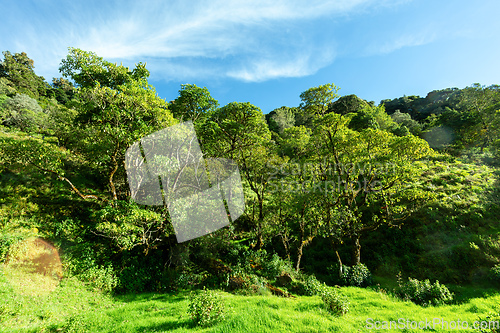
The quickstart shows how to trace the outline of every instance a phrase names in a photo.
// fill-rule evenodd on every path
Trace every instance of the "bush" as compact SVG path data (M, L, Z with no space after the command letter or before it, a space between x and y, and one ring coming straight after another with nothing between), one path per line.
M195 324L199 326L206 327L224 320L224 305L223 300L216 295L213 291L204 289L200 293L196 294L191 292L189 301L188 312Z
M94 250L86 245L86 243L76 244L74 247L68 249L64 256L65 270L68 275L77 277L81 281L90 289L99 290L105 293L111 293L115 291L120 282L110 261L108 260L97 262L96 257L98 257Z
M118 279L115 274L111 265L105 266L96 265L91 267L85 271L78 275L78 278L92 288L98 290L105 293L112 293L118 284Z
M26 236L19 234L0 234L0 263L3 263L6 259L9 252L11 246L23 239Z
M17 94L15 96L4 101L4 102L0 107L0 122L10 127L16 127L23 131L30 131L44 127L46 122L47 116L38 104L36 100L24 94Z
M327 310L333 314L338 316L346 314L349 310L349 302L345 296L339 294L336 290L329 288L324 288L321 293L321 297L323 302L327 308Z
M342 280L343 284L349 286L364 287L368 286L372 284L372 276L369 270L366 265L360 263L351 267L347 266L343 266L343 271Z
M489 273L489 277L492 282L496 283L500 283L500 264L497 264L490 269Z
M485 317L478 318L478 321L488 323L488 327L486 328L480 328L478 332L485 333L500 333L500 308L497 308L494 312L489 312L487 316Z
M299 295L304 295L309 296L320 295L323 291L326 286L315 277L315 275L308 275L301 278L303 279L293 281L290 287L290 291Z
M274 253L273 255L261 261L262 271L262 275L270 279L275 278L283 273L288 273L286 274L292 275L295 273L290 262L284 260L278 255Z
M398 296L403 299L412 301L416 304L425 306L430 305L439 305L452 300L453 299L453 295L446 286L441 284L437 281L432 285L428 279L421 281L409 277L408 282L404 283L399 282L399 286L395 291Z

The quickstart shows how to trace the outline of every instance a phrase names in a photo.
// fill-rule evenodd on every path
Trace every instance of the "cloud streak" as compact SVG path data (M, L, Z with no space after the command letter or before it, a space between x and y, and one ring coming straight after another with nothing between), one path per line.
M67 54L67 47L72 46L95 52L106 59L114 61L123 60L131 64L148 59L149 68L158 69L165 75L164 79L181 80L192 76L225 77L252 82L258 82L281 77L297 77L310 75L333 62L335 52L330 45L334 44L333 34L326 31L318 38L317 26L313 21L325 19L334 20L381 3L373 0L311 0L307 2L287 0L266 1L256 0L251 2L219 0L209 1L192 1L188 3L180 1L112 2L92 1L88 4L60 2L50 3L38 2L26 13L18 13L27 16L36 15L37 19L29 24L18 25L17 48L21 48L43 66L38 69L45 75L57 76L57 62ZM401 2L385 0L384 5ZM46 16L37 14L41 11L45 10Z

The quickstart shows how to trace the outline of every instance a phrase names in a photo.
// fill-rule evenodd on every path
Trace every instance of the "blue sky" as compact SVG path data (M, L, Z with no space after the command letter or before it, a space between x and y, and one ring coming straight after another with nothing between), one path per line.
M476 82L487 85L500 83L500 0L464 1L460 0L347 0L199 1L168 0L164 1L29 1L3 1L1 8L0 43L2 51L25 52L35 61L35 71L49 80L60 76L58 69L61 59L66 56L68 46L95 52L107 60L131 66L140 61L146 62L151 74L150 81L156 88L159 95L169 101L176 98L181 84L190 83L206 87L222 106L233 101L253 103L266 113L280 106L299 106L300 93L311 87L333 82L341 88L340 95L355 94L362 98L379 103L382 99L413 95L425 96L428 91L450 87L462 88Z

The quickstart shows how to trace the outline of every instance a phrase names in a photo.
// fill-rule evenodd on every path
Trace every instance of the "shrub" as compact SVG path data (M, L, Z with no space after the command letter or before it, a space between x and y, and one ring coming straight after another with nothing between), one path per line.
M329 288L324 288L321 294L321 298L327 309L331 313L338 316L346 314L349 310L349 302L345 296L339 294L336 290Z
M364 287L368 286L372 284L372 276L369 270L366 265L360 263L351 267L347 266L343 266L343 270L342 281L345 285L349 286Z
M500 308L497 308L495 311L491 312L490 311L486 317L477 318L479 322L486 326L486 322L488 327L481 327L478 332L485 333L500 333Z
M323 292L326 287L324 283L319 281L314 275L302 275L299 280L294 280L290 284L288 288L289 291L298 295L302 295L309 296L319 295Z
M409 278L407 282L403 284L399 280L399 286L395 291L398 296L403 299L412 301L416 304L425 306L430 305L439 305L452 300L453 299L453 295L446 286L441 284L437 281L432 285L428 279L424 281L420 281L417 279Z
M4 101L4 102L0 107L0 122L8 126L16 127L23 131L30 131L45 126L47 116L38 104L36 100L24 94L16 94L15 96Z
M68 249L68 251L64 254L65 270L68 275L76 277L91 289L99 290L105 293L111 293L115 291L120 282L110 261L108 260L104 260L98 263L96 259L98 256L92 248L85 246L86 243L80 243Z
M489 278L495 283L500 283L500 264L497 264L491 268L489 272Z
M294 275L294 271L290 262L284 260L278 255L274 253L274 254L267 259L261 260L262 271L262 275L270 279L275 278L283 273L286 273L290 275Z
M78 275L78 278L92 288L99 290L105 293L112 293L118 284L118 279L115 274L113 270L112 266L103 266L97 265L91 267L85 271Z
M219 297L212 291L204 288L200 293L196 294L191 292L189 301L188 312L195 324L199 326L206 327L221 321L224 320L224 305L223 300Z
M26 236L24 236L20 234L0 234L0 263L2 263L5 261L9 251L10 247L24 238Z

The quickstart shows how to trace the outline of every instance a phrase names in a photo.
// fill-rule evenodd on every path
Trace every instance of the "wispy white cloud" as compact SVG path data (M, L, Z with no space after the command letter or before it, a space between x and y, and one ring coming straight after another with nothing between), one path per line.
M241 67L227 72L227 76L248 82L260 82L272 79L279 78L300 77L310 75L315 73L321 68L333 62L335 56L334 52L325 46L325 48L316 52L310 50L293 55L283 55L279 57L266 58L252 60Z
M398 35L394 37L390 37L386 40L382 42L378 41L371 44L367 47L366 52L367 55L382 54L388 54L403 48L410 47L420 46L428 44L434 42L438 37L437 33L429 29L425 31L419 31L411 33L405 33Z
M68 46L77 47L94 52L108 60L134 62L148 60L149 68L157 68L169 79L179 79L204 76L227 77L247 81L261 81L282 77L298 77L312 74L333 61L335 52L331 47L334 43L334 33L322 30L315 24L315 20L331 20L375 6L397 4L404 0L311 0L306 2L299 0L277 0L273 1L255 0L250 2L221 0L207 1L198 0L187 2L179 0L166 2L157 0L144 3L135 1L111 2L93 1L86 3L60 1L55 3L41 2L26 15L24 24L17 24L17 48L27 52L39 64L38 71L47 76L57 76L58 61L66 55ZM30 15L37 18L30 21ZM19 1L19 6L23 6L23 1ZM38 13L43 9L46 13Z

